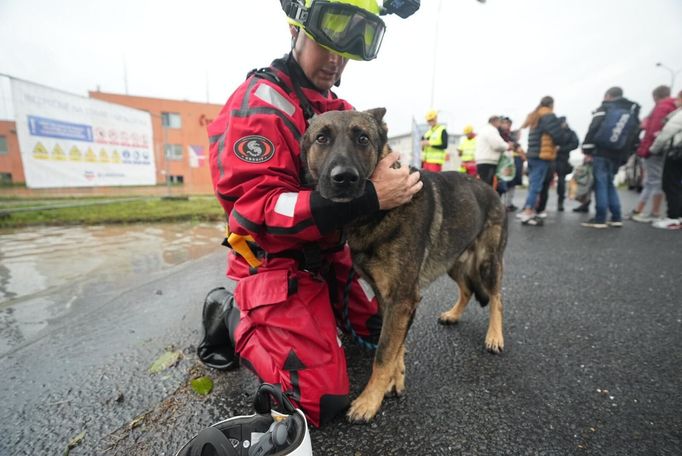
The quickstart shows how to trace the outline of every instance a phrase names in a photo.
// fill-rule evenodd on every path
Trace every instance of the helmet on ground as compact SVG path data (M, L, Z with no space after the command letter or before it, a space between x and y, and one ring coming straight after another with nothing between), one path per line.
M436 119L438 114L436 110L431 110L426 113L425 118L428 121L434 120Z
M376 58L385 32L385 24L380 17L381 9L376 0L280 0L283 9L287 15L289 23L300 28L312 39L323 47L344 57L355 60L371 60Z
M293 405L285 393L283 393L278 385L263 383L257 391L254 400L255 415L233 417L216 423L200 432L188 442L177 452L175 456L186 456L223 455L233 456L243 455L312 456L312 445L304 413ZM283 409L283 413L273 409L272 398Z
M472 125L469 124L464 127L463 132L466 135L470 134L474 132L474 129Z

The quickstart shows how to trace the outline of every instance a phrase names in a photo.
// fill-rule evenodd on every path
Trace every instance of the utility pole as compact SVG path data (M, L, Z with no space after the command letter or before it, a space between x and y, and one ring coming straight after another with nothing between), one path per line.
M439 26L442 4L442 0L439 0L437 13L436 20L434 41L433 48L433 65L432 72L431 89L431 93L430 104L429 109L434 109L435 97L435 86L436 70L438 54L437 55Z

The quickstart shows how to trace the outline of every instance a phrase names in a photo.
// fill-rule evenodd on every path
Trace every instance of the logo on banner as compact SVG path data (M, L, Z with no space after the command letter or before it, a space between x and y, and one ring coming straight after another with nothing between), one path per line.
M90 148L89 148L85 155L85 161L88 162L97 162L97 157L94 151Z
M49 159L48 151L45 147L41 142L38 142L34 147L32 153L34 158L39 159Z
M52 153L52 157L51 157L53 160L62 161L66 160L66 155L64 151L60 146L61 145L57 144L53 147Z
M262 163L267 161L273 157L275 152L275 148L272 142L263 136L255 135L240 138L234 145L234 154L241 160L250 163Z
M70 149L69 154L69 159L72 161L81 161L83 160L83 156L81 152L78 148L74 146Z

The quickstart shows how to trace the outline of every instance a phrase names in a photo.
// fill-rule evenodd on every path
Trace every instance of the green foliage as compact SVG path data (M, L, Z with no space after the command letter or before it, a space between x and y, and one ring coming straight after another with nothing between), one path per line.
M149 372L153 374L160 372L173 366L182 358L182 351L167 351L157 358L149 368Z
M165 222L184 221L207 222L224 220L224 212L214 196L192 197L186 200L153 198L85 198L81 199L67 198L33 200L19 199L2 199L2 209L0 209L0 228L10 228L43 225L72 225L77 224L90 225L124 223Z
M212 391L213 387L213 382L211 378L206 376L202 376L191 380L190 384L193 391L198 394L204 396L202 395L207 395Z

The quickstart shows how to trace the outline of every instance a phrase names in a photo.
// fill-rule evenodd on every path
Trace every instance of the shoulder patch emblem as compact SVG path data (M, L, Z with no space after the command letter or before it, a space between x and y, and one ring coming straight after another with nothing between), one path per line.
M259 135L253 135L249 136L243 137L236 141L233 149L236 156L241 160L250 163L262 163L267 161L274 156L275 148L272 142L268 139Z

